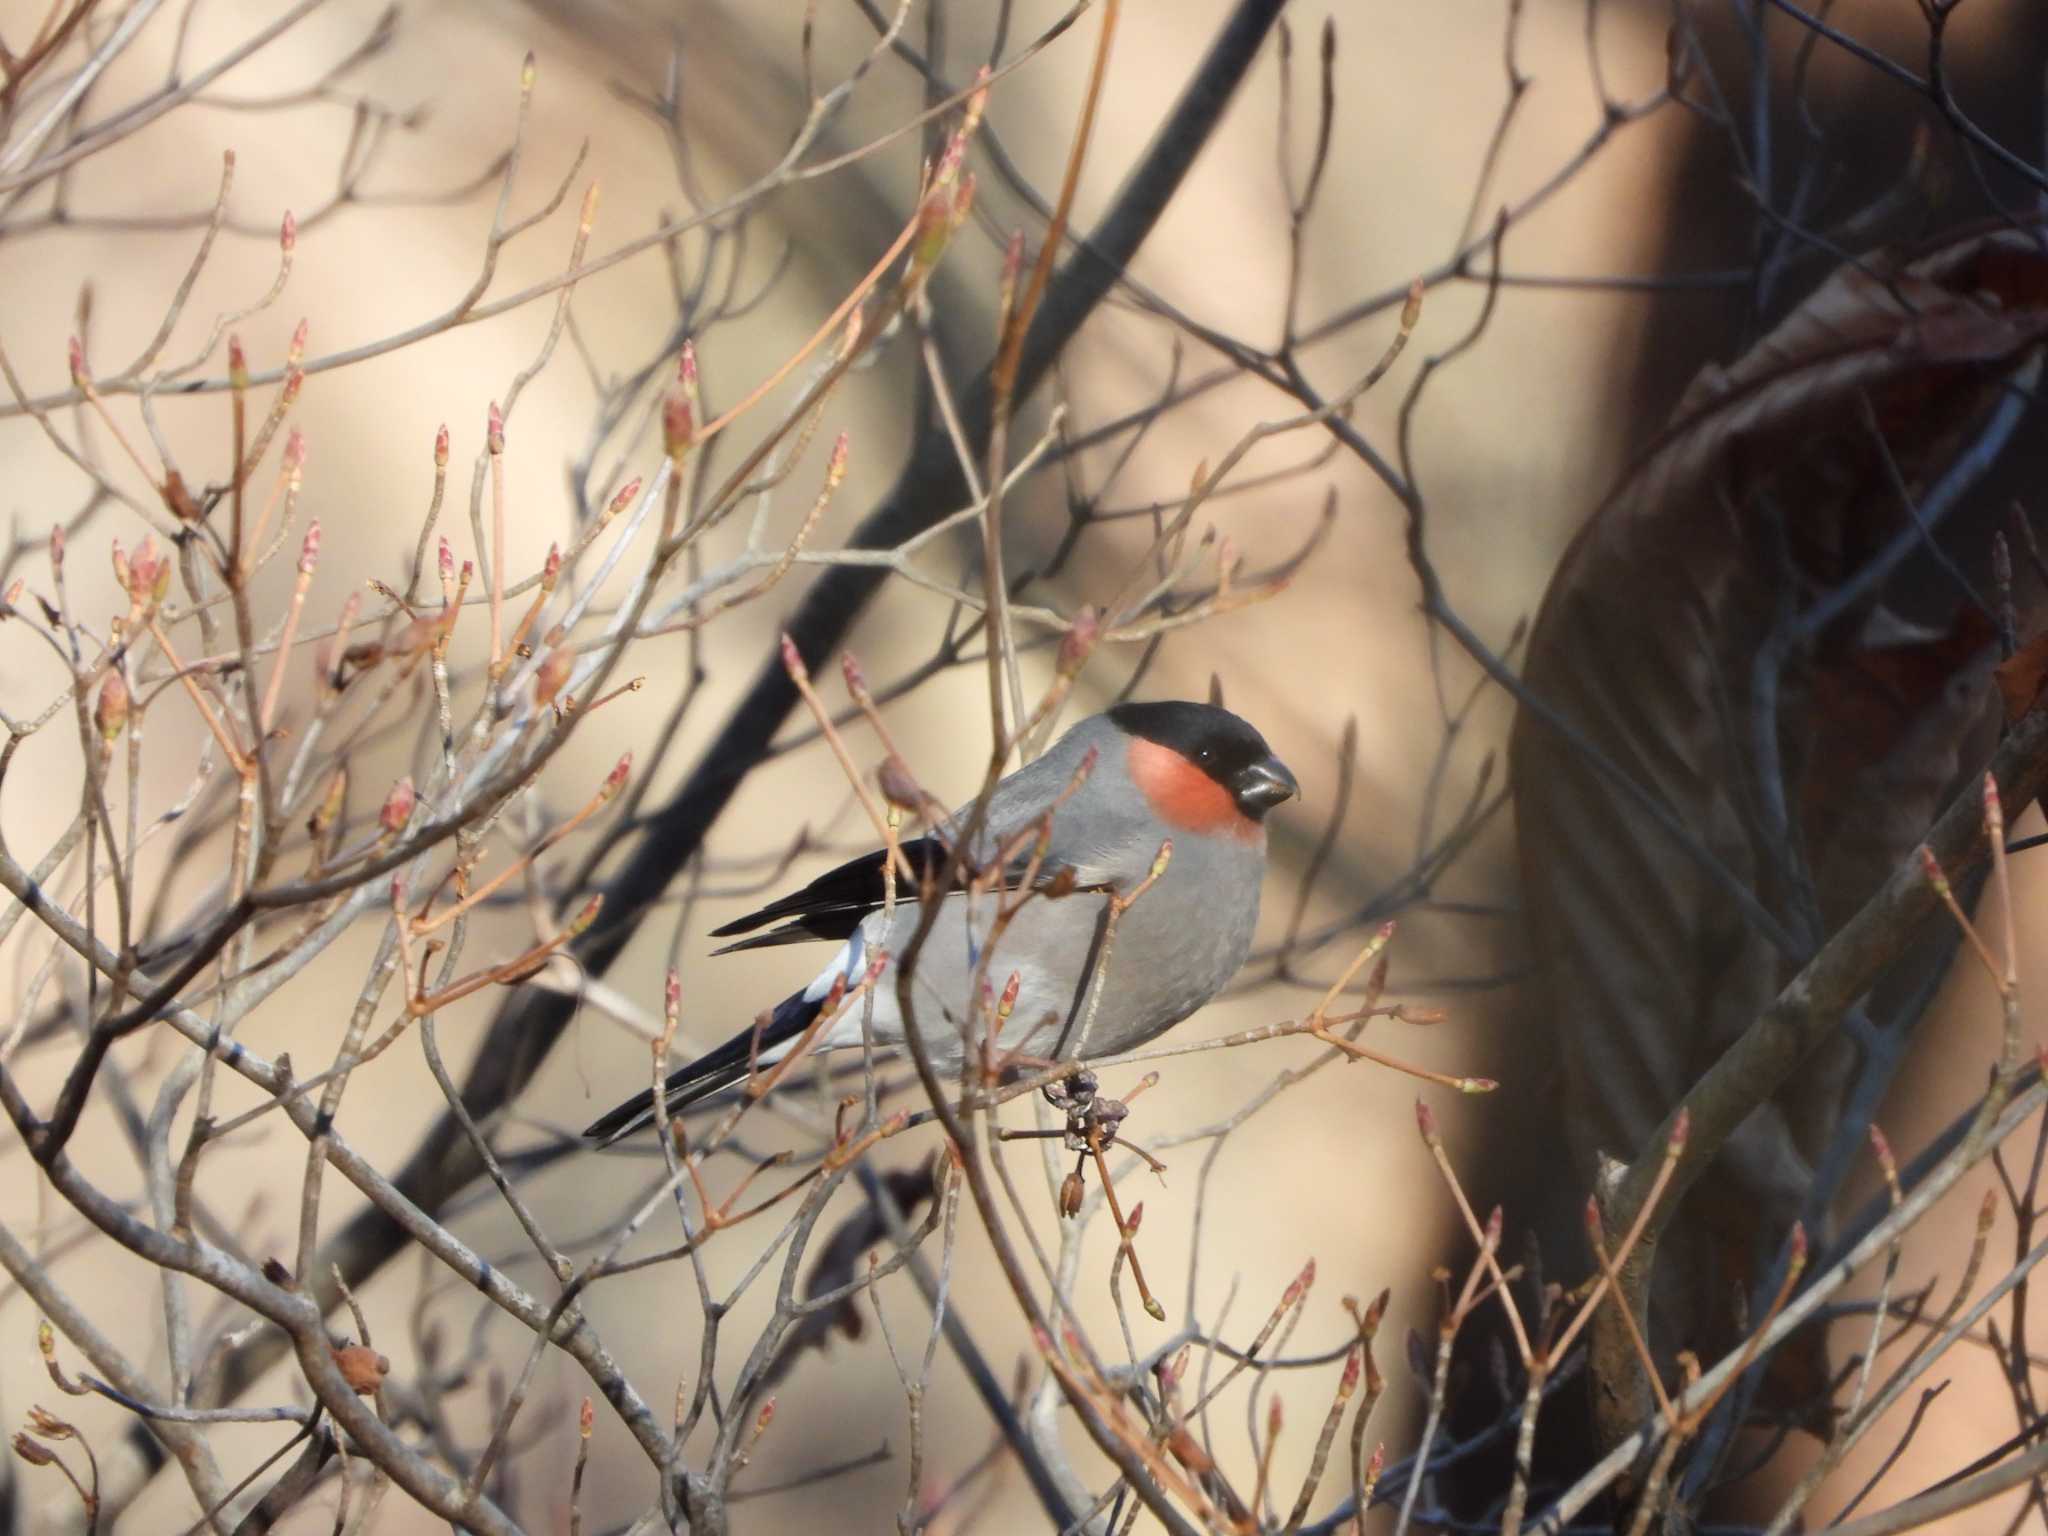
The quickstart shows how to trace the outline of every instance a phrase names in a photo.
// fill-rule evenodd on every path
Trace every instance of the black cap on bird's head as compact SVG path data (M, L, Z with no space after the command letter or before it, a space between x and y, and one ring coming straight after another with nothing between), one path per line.
M1228 792L1238 812L1254 822L1262 820L1267 811L1300 793L1292 771L1276 757L1258 731L1239 717L1220 706L1183 701L1117 704L1106 713L1126 734L1166 747L1180 755Z

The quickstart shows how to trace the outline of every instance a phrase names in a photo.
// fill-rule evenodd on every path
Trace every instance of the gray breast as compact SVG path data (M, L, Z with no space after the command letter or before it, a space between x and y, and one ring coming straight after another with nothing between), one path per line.
M1146 1042L1208 1003L1235 976L1249 953L1257 922L1264 863L1263 840L1255 844L1191 837L1177 844L1165 874L1121 916L1103 977L1102 992L1082 1054L1092 1057L1126 1051Z
M986 1035L988 1012L974 1001L975 976L979 969L991 994L999 994L1014 975L1020 990L998 1046L1036 1058L1108 1055L1138 1047L1203 1006L1233 978L1249 951L1256 923L1263 858L1260 846L1191 839L1175 852L1164 875L1120 917L1096 982L1107 897L1084 890L1057 899L1034 894L996 931L996 898L951 896L915 963L916 1021L937 1066L956 1069L963 1052ZM899 909L888 947L900 959L916 925L916 908Z

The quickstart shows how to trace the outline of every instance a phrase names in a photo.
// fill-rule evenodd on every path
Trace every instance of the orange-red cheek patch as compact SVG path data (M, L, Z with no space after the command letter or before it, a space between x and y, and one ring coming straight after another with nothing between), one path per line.
M1204 835L1229 835L1247 840L1257 837L1260 827L1241 813L1228 790L1173 749L1142 738L1132 738L1128 753L1128 771L1156 816L1173 829Z

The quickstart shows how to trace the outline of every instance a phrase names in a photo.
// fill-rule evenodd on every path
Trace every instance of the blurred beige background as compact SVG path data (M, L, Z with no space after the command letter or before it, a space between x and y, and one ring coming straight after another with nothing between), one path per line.
M509 292L562 266L583 182L602 186L593 250L639 234L680 201L664 144L610 86L658 84L669 15L623 7L455 2L405 9L395 41L320 102L288 111L184 110L90 165L72 197L77 214L189 214L212 199L223 149L237 154L233 214L258 229L327 201L357 95L408 110L355 205L302 225L289 292L244 331L254 361L273 360L302 314L318 356L402 329L445 307L476 275L494 192L421 206L411 198L463 184L507 144L526 50L540 62L515 212L535 207L590 143L565 212L506 251L493 292ZM1199 696L1211 672L1297 770L1305 797L1279 815L1265 929L1276 937L1333 796L1342 723L1359 720L1358 787L1310 921L1361 901L1412 858L1418 805L1441 744L1428 647L1394 501L1354 464L1336 458L1307 477L1209 509L1256 566L1294 548L1334 487L1335 535L1282 599L1195 629L1166 648L1145 691ZM1363 1065L1323 1073L1236 1134L1216 1168L1198 1309L1246 1331L1311 1255L1319 1288L1292 1348L1324 1349L1346 1334L1338 1297L1395 1289L1380 1359L1392 1383L1373 1433L1404 1454L1420 1407L1399 1341L1436 1321L1428 1263L1442 1249L1447 1205L1412 1123L1413 1080ZM1613 427L1642 316L1632 299L1515 290L1477 353L1433 385L1416 434L1433 548L1461 612L1496 645L1534 605L1557 550L1602 494L1625 452ZM1303 4L1291 11L1304 64L1326 13L1338 20L1338 116L1328 192L1311 229L1301 309L1311 319L1441 261L1465 216L1502 90L1498 7ZM297 416L311 445L304 506L327 530L317 599L403 572L427 497L435 426L452 431L451 494L465 490L488 404L535 354L551 308L540 303L308 382ZM1260 342L1276 338L1288 250L1273 151L1278 68L1270 50L1134 268L1140 279L1204 322ZM887 1529L903 1497L905 1410L878 1331L798 1365L750 1476L764 1485L889 1443L893 1460L741 1508L739 1530ZM83 226L0 241L0 340L33 390L61 388L79 284L91 284L93 357L125 362L153 332L196 236ZM809 334L901 220L916 168L910 139L843 175L779 193L762 222L796 242L775 299L706 345L707 386L729 403ZM802 109L795 68L801 4L680 5L686 116L705 185L730 192L771 163ZM1404 931L1395 969L1449 1013L1432 1031L1375 1029L1377 1044L1437 1068L1527 1082L1543 1047L1515 1034L1511 995L1426 986L1517 965L1511 923L1422 913ZM1640 271L1664 235L1646 216L1683 124L1670 114L1621 134L1512 245L1516 267L1541 272ZM1218 0L1127 3L1075 223L1097 216L1229 9ZM1524 21L1520 65L1533 77L1491 197L1519 198L1570 157L1596 124L1578 6L1541 4ZM565 345L509 423L515 563L528 568L568 524L563 467L584 450L593 390ZM671 1267L599 1287L589 1310L657 1406L697 1369L697 1296L687 1273ZM1056 186L1096 27L1088 18L996 90L988 122L1041 190ZM803 822L848 842L862 832L829 758L808 748L753 776L712 839L716 861L765 853ZM1234 385L1175 412L1148 440L1113 500L1171 499L1255 423L1289 412L1273 395ZM903 347L836 397L826 425L852 434L852 472L817 542L841 539L897 468L913 381ZM1131 411L1157 394L1169 366L1161 327L1123 312L1100 316L1069 356L1061 381L1080 425ZM708 962L704 932L738 907L708 901L683 949L684 1033L712 1043L817 965L808 951ZM591 1012L578 1021L520 1108L538 1121L573 1128L644 1080L645 1047ZM891 721L927 782L945 799L967 794L986 752L983 674L968 668L921 690ZM563 1529L580 1378L551 1358L521 1425L513 1507L532 1530ZM663 262L648 253L582 284L576 322L604 367L635 364L671 322ZM292 985L245 1033L255 1048L317 1063L331 1054L371 936L366 930ZM1297 1041L1173 1062L1142 1110L1152 1132L1212 1121L1311 1048ZM586 728L546 780L550 807L572 807L622 750L646 751L682 671L680 640L643 648L651 691ZM357 1074L340 1119L346 1135L393 1166L441 1104L410 1041ZM216 1201L288 1252L302 1152L275 1123L210 1164ZM709 633L710 683L667 766L668 782L700 752L801 590L803 574ZM1975 1091L1996 1017L1979 987L1936 1025L1947 1049L1885 1124L1910 1147ZM218 85L229 99L290 91L373 28L377 5L334 0ZM56 1267L138 1360L161 1366L161 1310L142 1266L91 1246ZM31 857L64 825L77 748L51 731L22 749L0 801L0 831ZM2006 1429L2003 1389L1964 1377L1886 1484L1910 1492ZM75 504L80 486L27 421L0 422L6 515L32 531ZM1199 1151L1184 1148L1144 1191L1147 1269L1179 1315ZM268 238L227 238L204 272L169 354L196 347L215 313L247 303L276 268ZM643 1179L646 1163L585 1155L540 1180L537 1209L563 1235ZM1452 285L1432 292L1413 346L1358 418L1381 444L1422 358L1464 334L1481 295ZM943 1349L928 1414L930 1485L940 1487L986 1448L985 1420ZM653 1491L646 1463L600 1406L585 1513L598 1530L640 1511ZM927 654L943 608L898 586L855 636L871 676L891 676ZM1600 51L1615 94L1633 98L1662 82L1663 22L1645 7L1602 11ZM957 1287L1000 1374L1027 1348L966 1216ZM48 1396L23 1298L0 1292L0 1418ZM829 142L849 148L901 121L919 102L907 69L884 60ZM981 348L998 255L972 228L946 259L960 334ZM410 1372L418 1268L398 1263L363 1297L379 1347ZM1332 1377L1283 1383L1290 1419L1274 1481L1298 1486ZM10 709L40 705L59 677L36 647L0 628L0 688ZM1216 1034L1300 1012L1306 994L1268 985L1216 1004L1182 1033ZM0 1140L0 1219L18 1232L69 1229ZM1506 818L1436 893L1443 898L1508 899ZM1311 355L1318 384L1339 389L1372 362L1393 332L1385 315ZM217 465L224 412L215 398L159 408L179 453ZM1508 718L1496 694L1453 747L1445 801L1459 803ZM243 3L196 8L189 56L207 59L279 10ZM853 8L825 0L817 22L820 78L837 79L870 35ZM1015 561L1049 549L1064 519L1055 478L1014 504ZM73 546L74 600L107 606L106 539L139 535L107 516ZM1066 588L1076 599L1115 588L1142 535L1097 538ZM197 736L183 719L152 736L154 808L176 797ZM665 926L656 922L609 980L657 1009ZM160 1477L122 1529L178 1530L192 1518L183 1482ZM160 26L109 76L108 100L147 88L170 43ZM483 1200L457 1226L484 1253L519 1256L517 1227ZM1006 1471L985 1531L1040 1528L1027 1487ZM1100 1228L1082 1264L1089 1323L1113 1337ZM76 1508L29 1476L30 1530L71 1530ZM902 1284L883 1295L898 1341L920 1348L927 1314ZM457 1350L478 1309L436 1281L434 1325ZM734 1280L753 1254L744 1228L708 1249L713 1286ZM443 1047L459 1055L488 1015L489 998L443 1015ZM1456 1150L1488 1110L1430 1089ZM1324 444L1304 435L1261 447L1243 472L1298 461ZM516 1372L525 1339L495 1315L482 1318L503 1371ZM229 1461L268 1449L276 1430L231 1428L217 1437ZM127 1046L121 1060L144 1082L169 1056L165 1039ZM728 1372L763 1311L755 1294L729 1320ZM967 7L953 30L956 59L984 45L986 20ZM1085 685L1106 698L1136 656L1099 659ZM113 1147L86 1166L126 1193L135 1178ZM49 1094L59 1061L48 1051L23 1064L32 1092ZM109 1446L122 1416L87 1403L78 1418ZM4 961L17 986L44 954L18 938ZM394 1495L380 1530L435 1528ZM1058 10L1018 4L1011 37L1032 36ZM0 34L34 25L38 5L0 3ZM322 1221L332 1231L356 1207L331 1178ZM1448 645L1438 654L1453 698L1472 678ZM652 468L658 449L647 435L625 445L633 473ZM984 197L1006 224L1018 211L984 170ZM1932 1232L1909 1278L1950 1257ZM441 526L469 554L460 506ZM1097 452L1077 466L1085 485L1110 462Z

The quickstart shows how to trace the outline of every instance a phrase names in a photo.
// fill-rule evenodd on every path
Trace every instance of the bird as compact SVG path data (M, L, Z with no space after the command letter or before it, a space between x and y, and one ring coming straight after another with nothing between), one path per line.
M935 1070L957 1076L972 1038L979 1049L997 992L1016 991L995 1045L1039 1060L1096 1059L1139 1047L1203 1007L1233 978L1250 952L1266 863L1266 813L1300 793L1297 780L1253 726L1219 705L1171 700L1122 703L1073 725L1041 755L997 783L958 872L952 850L970 824L971 802L900 849L919 879L953 879L913 966L912 1015ZM816 979L722 1044L668 1076L663 1089L670 1114L732 1086L795 1050L829 1007L841 1006L811 1045L819 1051L861 1046L864 1016L876 1048L901 1047L907 1038L894 962L919 925L918 883L899 879L894 908L884 911L886 849L844 863L791 893L713 931L713 938L741 937L717 955L815 940L839 940L839 951ZM606 1147L655 1121L651 1087L597 1119L582 1135ZM997 890L966 888L1000 858ZM866 979L867 993L846 1005Z

